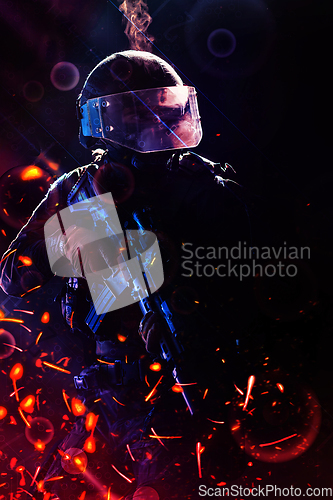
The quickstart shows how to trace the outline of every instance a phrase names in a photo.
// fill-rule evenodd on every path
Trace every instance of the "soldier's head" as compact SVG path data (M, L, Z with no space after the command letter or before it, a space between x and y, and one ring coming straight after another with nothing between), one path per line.
M108 149L111 158L133 165L138 168L150 168L155 164L165 164L175 151L194 147L201 141L202 133L195 89L184 85L181 79L172 66L162 59L148 52L129 50L112 54L97 65L89 75L78 98L77 105L80 122L80 141L86 148L95 149L99 147Z

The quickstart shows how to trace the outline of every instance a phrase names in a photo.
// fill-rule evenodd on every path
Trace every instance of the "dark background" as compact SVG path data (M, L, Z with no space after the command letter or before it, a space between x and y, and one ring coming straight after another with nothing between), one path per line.
M283 244L311 247L311 260L299 264L300 277L297 283L278 280L254 282L251 300L257 304L256 319L242 332L244 349L249 349L251 361L257 368L269 356L271 361L261 370L281 369L303 387L311 387L320 402L322 422L318 437L309 449L293 460L277 464L253 460L253 466L241 469L232 479L246 485L253 483L321 487L333 487L331 478L333 425L332 384L332 249L330 129L329 91L331 22L326 4L312 0L149 0L148 5L153 21L148 32L155 37L153 52L173 63L186 83L196 86L204 133L202 141L196 151L211 160L230 164L237 173L226 173L242 185L253 232L254 242L262 244ZM118 4L106 1L34 0L30 2L1 1L0 128L0 205L8 208L9 216L1 212L0 254L4 252L53 179L90 160L90 154L78 142L75 101L90 70L109 53L129 48ZM56 280L28 299L13 299L0 292L0 307L6 317L21 318L31 332L17 324L3 322L1 326L14 335L16 343L24 352L14 351L10 357L1 360L0 404L8 410L8 416L0 422L0 468L4 475L0 490L0 498L9 498L9 492L16 492L20 476L15 467L22 464L32 475L42 457L25 438L24 425L17 411L8 374L15 362L21 362L25 370L22 394L27 395L41 389L39 415L52 420L57 434L62 423L66 424L62 432L70 428L70 421L61 418L67 413L62 396L62 388L74 397L71 376L36 366L36 362L44 352L45 360L56 362L67 355L70 359L69 370L76 374L84 362L79 339L68 336L53 299L62 284ZM52 68L60 61L71 62L79 70L80 78L75 87L67 91L58 90L49 79ZM216 57L207 46L208 35L220 28L229 29L236 38L236 49L227 57ZM37 165L45 171L40 192L19 177L11 185L7 172L17 166ZM25 193L24 203L11 206L10 198ZM45 310L52 317L48 325L40 322ZM34 343L40 330L43 335L37 347ZM34 311L33 316L14 309ZM228 480L221 472L217 482ZM276 299L273 305L267 301L272 294Z

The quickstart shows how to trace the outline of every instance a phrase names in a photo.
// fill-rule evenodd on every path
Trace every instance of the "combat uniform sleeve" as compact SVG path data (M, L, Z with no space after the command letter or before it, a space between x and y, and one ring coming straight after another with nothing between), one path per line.
M67 196L71 188L78 179L83 167L81 167L68 174L62 176L53 183L45 197L34 211L28 222L20 231L3 256L0 263L0 285L3 291L9 295L20 297L42 286L53 277L48 261L44 237L44 226L47 220L58 211L67 206Z

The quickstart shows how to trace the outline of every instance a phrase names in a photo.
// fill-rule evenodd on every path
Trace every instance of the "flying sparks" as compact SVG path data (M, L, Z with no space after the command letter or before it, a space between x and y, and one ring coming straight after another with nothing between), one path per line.
M18 350L18 351L22 352L24 351L20 348L16 346L11 344L4 343L2 344L13 348Z
M196 453L198 468L198 472L199 478L202 478L201 460L201 443L199 442L197 442L196 447Z
M122 477L128 482L131 483L135 480L133 479L131 479L126 476L119 471L113 464L111 464L112 468Z
M31 428L31 425L26 418L23 413L21 408L18 408L18 411L22 419L26 425L27 427Z
M45 361L42 361L43 364L49 367L64 373L71 374L71 372L60 367Z
M126 446L129 454L133 462L134 460L135 462L135 459L130 449L129 444L126 445Z
M21 324L25 322L24 321L20 319L10 318L0 318L0 321L3 322L10 322L17 323Z
M153 428L151 426L151 431L153 432L154 436L159 442L162 446L168 450L168 449L157 434Z
M247 392L244 405L243 407L243 411L246 410L246 406L247 407L251 392L255 382L255 376L253 375L251 375L248 380Z
M23 366L19 363L18 363L14 365L10 372L10 375L9 375L12 381L15 394L16 400L19 401L19 399L16 382L23 376Z
M159 379L158 381L150 392L145 398L146 403L150 398L151 398L153 394L155 394L157 386L159 385L163 377L163 374Z
M260 444L259 447L261 447L270 446L284 441L292 438L298 435L297 434L296 432L295 434L291 435L276 441L268 443Z

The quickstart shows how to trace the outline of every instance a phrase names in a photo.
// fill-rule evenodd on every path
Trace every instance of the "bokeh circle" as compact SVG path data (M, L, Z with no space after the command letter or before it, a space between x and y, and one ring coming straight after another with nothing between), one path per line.
M71 90L76 87L78 83L80 78L80 74L78 68L72 63L63 61L56 64L52 69L50 76L51 81L55 88L62 91L67 91Z
M30 427L26 426L25 430L25 434L28 441L35 445L38 441L45 445L51 441L54 436L54 427L52 423L49 419L42 417L36 417L29 421Z
M207 45L208 49L214 57L224 58L230 56L234 51L236 47L236 39L232 32L226 29L221 28L215 30L211 32L207 40Z
M4 173L0 179L0 216L4 222L16 229L21 229L24 224L28 221L33 211L46 194L50 185L53 180L52 176L47 171L40 167L35 165L24 165L15 167Z
M11 333L4 329L0 328L0 359L4 359L10 357L14 351L16 344L15 338L14 337Z
M37 102L43 98L44 94L44 89L43 85L39 82L34 80L26 83L23 88L23 97L30 102Z

